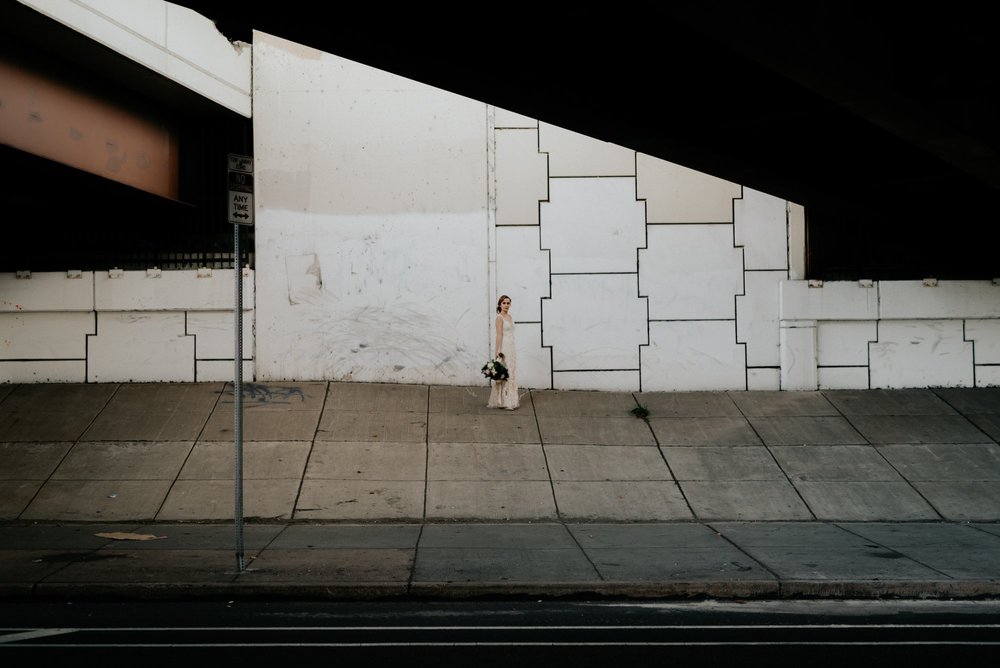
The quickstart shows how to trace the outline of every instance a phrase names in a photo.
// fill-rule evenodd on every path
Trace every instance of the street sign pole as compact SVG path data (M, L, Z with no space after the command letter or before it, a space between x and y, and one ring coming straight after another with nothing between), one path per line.
M245 569L244 545L243 478L243 396L242 382L243 360L242 340L243 336L243 287L240 244L241 226L254 224L253 194L253 159L248 156L228 154L228 177L229 221L234 224L235 333L234 358L234 431L235 465L234 477L235 487L235 503L234 512L236 536L236 555L238 571L242 573Z

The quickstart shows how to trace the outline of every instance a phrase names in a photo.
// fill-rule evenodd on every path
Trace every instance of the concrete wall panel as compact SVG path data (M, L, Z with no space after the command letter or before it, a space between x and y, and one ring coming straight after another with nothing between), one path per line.
M644 206L635 200L635 182L633 178L581 178L577 179L554 179L550 181L550 200L541 204L541 234L542 248L551 250L551 265L553 273L635 272L637 249L646 245Z
M191 382L195 381L194 338L185 334L185 314L176 312L147 313L98 313L97 335L89 338L87 382Z
M30 312L28 313L0 313L0 359L17 359L21 360L40 359L75 359L82 360L86 359L87 336L95 333L95 314L72 312L40 313Z
M543 301L543 345L552 347L553 371L606 370L639 369L639 346L648 343L646 299L637 297L636 274L588 275L552 276L552 298Z
M651 322L649 326L649 346L642 349L642 390L648 391L746 390L746 359L744 346L735 341L735 323L731 321L702 321L698 322Z
M733 223L733 199L739 197L742 189L739 185L728 181L638 152L636 159L637 194L639 199L646 200L648 223Z
M548 199L547 157L538 151L538 132L533 129L495 129L496 153L495 159L496 171L496 225L537 225L539 221L539 201Z
M935 320L914 321L887 321L879 323L878 342L870 344L871 387L875 388L940 387L973 387L973 368L972 343L964 340L961 321Z
M583 135L560 127L539 122L539 145L541 151L549 154L549 175L553 177L622 176L636 176L635 152L614 144Z
M732 244L732 227L728 225L652 225L647 228L648 247L639 251L640 293L649 298L651 319L663 320L704 319L732 319L735 314L735 296L743 291L742 252Z
M16 272L2 272L0 276L0 313L83 311L92 311L94 307L94 289L93 272L52 272L30 273L24 278L18 278Z

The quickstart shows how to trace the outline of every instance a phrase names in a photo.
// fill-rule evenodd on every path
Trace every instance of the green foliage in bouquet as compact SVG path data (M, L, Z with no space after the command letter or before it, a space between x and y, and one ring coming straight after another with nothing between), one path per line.
M502 355L490 360L484 365L481 370L484 376L493 381L503 381L509 379L509 370L503 362Z

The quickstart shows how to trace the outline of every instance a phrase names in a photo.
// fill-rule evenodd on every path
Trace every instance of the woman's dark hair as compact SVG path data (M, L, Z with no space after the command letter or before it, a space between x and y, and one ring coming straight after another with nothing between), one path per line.
M506 295L501 295L497 303L496 312L499 313L501 312L501 308L500 304L506 299L510 299L510 297Z

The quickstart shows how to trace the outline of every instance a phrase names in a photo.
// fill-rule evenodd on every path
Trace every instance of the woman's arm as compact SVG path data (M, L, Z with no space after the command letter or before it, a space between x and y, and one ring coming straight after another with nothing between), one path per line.
M495 323L496 332L495 351L496 357L501 355L503 335L502 322L502 316L497 316Z

